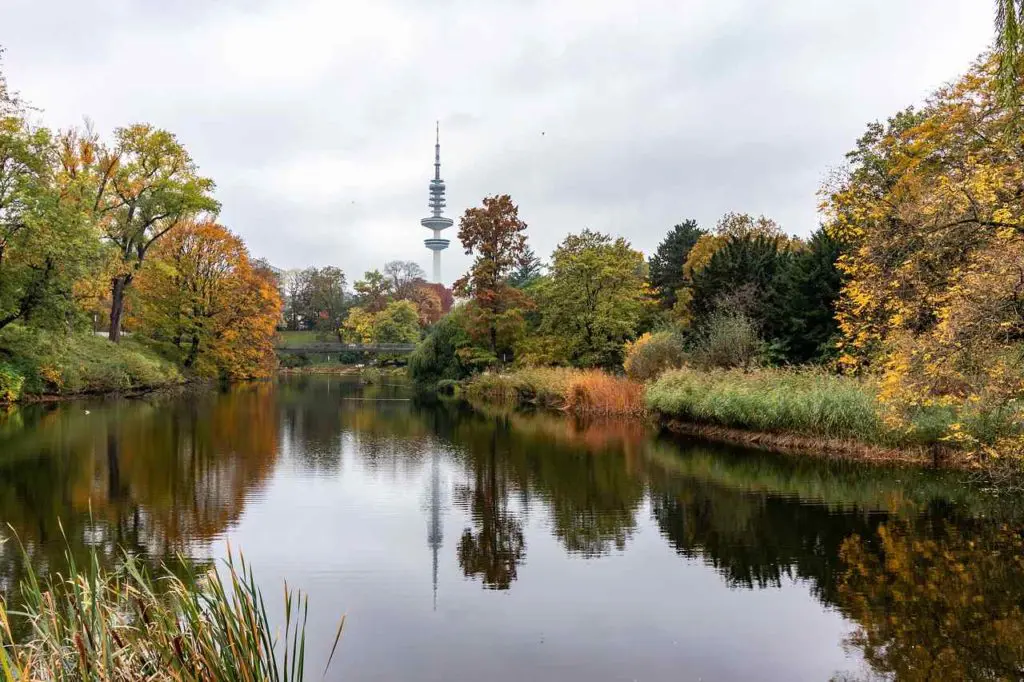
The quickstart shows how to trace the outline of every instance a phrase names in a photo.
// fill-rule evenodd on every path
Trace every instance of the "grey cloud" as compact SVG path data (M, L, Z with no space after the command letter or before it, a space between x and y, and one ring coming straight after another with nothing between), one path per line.
M443 160L453 218L487 194L510 192L519 203L537 252L545 256L566 233L585 226L626 235L638 247L650 252L673 223L690 216L708 226L730 209L770 214L792 232L806 234L818 224L816 191L827 170L839 163L868 120L886 116L960 73L989 40L991 7L975 0L861 0L851 4L810 0L567 0L558 3L385 0L370 4L321 0L142 1L9 0L0 12L8 78L56 128L93 115L103 130L141 118L176 131L206 172L217 180L224 222L244 236L253 252L283 267L334 263L353 277L392 258L430 260L422 244L435 119L442 120ZM448 282L469 262L455 243L443 256Z

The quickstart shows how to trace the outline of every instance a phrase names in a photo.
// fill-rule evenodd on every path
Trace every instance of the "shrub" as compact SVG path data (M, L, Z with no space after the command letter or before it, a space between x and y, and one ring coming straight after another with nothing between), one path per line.
M692 351L692 357L696 365L706 368L740 368L747 369L758 362L764 353L764 345L751 319L743 313L722 311L712 314L697 332Z
M626 344L624 368L627 376L635 381L645 382L655 379L668 369L675 369L683 366L686 355L682 339L678 334L671 332L660 332L653 334L645 334L634 342Z
M313 363L308 354L304 353L281 353L279 359L280 367L288 369L304 368Z
M598 370L583 370L564 368L525 368L509 374L484 373L474 378L466 388L468 398L511 406L530 406L571 411L583 414L638 414L644 412L643 391L642 385L623 377L617 377Z
M24 376L15 368L7 364L0 363L0 404L14 402L20 399L25 381Z

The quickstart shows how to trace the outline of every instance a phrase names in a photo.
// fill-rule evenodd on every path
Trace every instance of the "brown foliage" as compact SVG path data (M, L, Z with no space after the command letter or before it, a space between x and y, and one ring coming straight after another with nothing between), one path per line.
M509 195L485 197L482 207L467 209L461 220L458 237L464 246L466 254L476 256L471 269L454 284L455 294L472 298L480 314L479 319L492 353L498 352L499 318L510 310L525 303L525 297L507 282L516 268L528 266L529 256L525 231L527 226L518 216L518 209Z

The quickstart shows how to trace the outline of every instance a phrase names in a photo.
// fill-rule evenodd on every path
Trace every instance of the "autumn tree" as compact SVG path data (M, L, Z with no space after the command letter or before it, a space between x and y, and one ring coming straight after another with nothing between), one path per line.
M685 284L684 266L691 251L701 237L706 236L707 232L699 228L695 220L690 219L675 225L658 247L655 253L649 260L649 277L651 285L657 294L659 301L663 308L670 310L675 306L677 299L677 291Z
M874 123L849 156L850 166L824 190L829 232L851 245L839 262L846 278L837 316L844 336L841 360L849 367L870 367L882 370L882 398L891 409L890 417L903 425L918 410L962 406L969 414L981 411L1010 422L994 429L991 418L982 432L960 422L951 422L942 437L976 454L981 462L1007 461L1004 455L1024 452L1024 440L1012 425L1014 403L1024 396L1024 382L1017 357L1024 332L1020 263L1024 261L1024 183L1019 166L1024 150L1012 110L999 104L997 57L978 62L965 77L935 93L920 112L902 112L884 125Z
M137 283L135 320L139 333L162 345L176 361L202 375L236 378L265 375L274 367L273 339L281 307L277 284L263 269L254 269L242 240L219 224L206 221L184 223L153 249L154 262L140 273Z
M519 314L517 308L524 300L522 294L508 283L508 279L516 270L529 265L530 252L527 246L526 223L519 218L518 209L509 195L498 195L484 198L482 207L467 209L460 221L459 237L467 255L474 256L474 261L469 271L454 284L456 294L471 298L475 311L475 324L492 354L497 356L499 332L502 326L509 326Z
M153 245L191 218L204 213L216 213L220 206L212 197L214 181L199 175L195 162L172 133L145 124L137 124L115 130L113 146L108 149L89 131L67 134L63 152L65 174L90 186L82 194L84 207L91 210L108 240L116 247L120 260L111 278L110 338L116 343L120 338L126 295Z
M613 367L621 364L624 343L635 336L638 324L649 300L646 282L646 265L640 252L632 249L628 241L589 230L568 236L556 249L552 255L550 274L541 291L542 331L559 342L567 359L574 365Z
M372 313L381 312L386 306L391 294L389 280L377 269L365 273L363 278L355 283L354 287L360 299L359 306Z
M359 306L351 307L340 331L341 338L348 343L363 344L372 344L375 339L375 313L370 312Z
M436 288L421 282L413 288L407 300L416 306L420 326L426 327L436 323L440 320L443 314L443 306L441 298Z

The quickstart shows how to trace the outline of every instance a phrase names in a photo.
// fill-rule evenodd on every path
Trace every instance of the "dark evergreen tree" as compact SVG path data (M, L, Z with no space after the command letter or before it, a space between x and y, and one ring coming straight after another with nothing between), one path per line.
M689 219L679 224L675 225L658 247L656 252L649 260L649 279L652 286L657 292L659 300L663 308L672 309L676 302L676 291L684 285L683 267L691 250L701 236L706 235L705 231L699 228L695 220Z
M801 363L816 361L826 358L833 352L839 331L835 315L835 308L842 284L842 275L836 264L845 246L820 228L811 236L806 249L794 255L793 264L789 271L784 299L785 307L783 314L783 333L786 356L791 362Z
M508 280L509 284L518 289L525 289L538 280L543 274L545 266L536 255L532 249L527 246L525 261L513 271Z
M742 313L751 319L764 339L773 344L784 340L786 299L789 271L795 257L790 249L777 238L758 235L734 238L714 254L708 264L694 276L692 284L693 297L691 305L695 326L699 328L712 314L721 311Z

